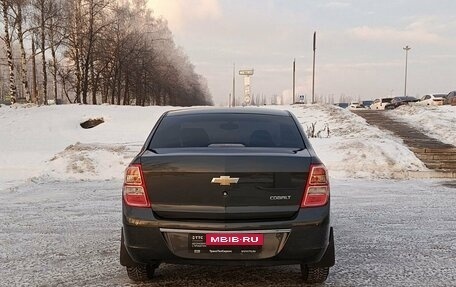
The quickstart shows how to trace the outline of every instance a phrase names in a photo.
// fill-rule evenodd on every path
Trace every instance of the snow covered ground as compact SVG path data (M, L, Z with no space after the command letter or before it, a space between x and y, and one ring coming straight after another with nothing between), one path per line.
M163 112L175 107L84 106L78 105L64 105L64 106L0 108L0 157L2 161L0 165L0 186L13 186L18 182L38 177L57 179L103 180L110 179L120 179L125 167L140 148L156 121ZM324 105L301 105L297 106L277 106L273 108L289 109L296 115L305 129L316 123L316 131L320 131L328 124L330 131L330 137L322 131L321 138L310 139L318 154L328 167L333 178L407 178L407 171L415 171L426 170L425 166L406 148L402 145L401 141L390 134L368 125L364 120L348 111L337 107ZM84 130L78 125L84 120L101 117L105 119L104 123L92 129Z
M445 105L443 106L431 106L409 105L404 105L394 110L388 111L388 115L394 118L405 122L418 129L429 136L436 138L445 143L451 144L456 146L456 106Z
M165 111L175 107L141 107L68 105L43 107L0 107L0 218L0 286L28 285L33 286L129 286L130 282L118 262L118 250L121 224L120 193L123 170L141 146L159 116ZM330 275L327 286L453 286L456 281L456 222L454 218L456 194L456 182L408 179L407 171L427 170L422 163L394 136L369 125L362 119L348 111L337 107L320 105L275 106L279 109L290 109L298 118L305 130L314 122L318 132L327 125L330 129L330 137L323 132L311 141L318 154L328 167L332 178L332 218L336 234L337 262ZM160 268L156 281L147 286L300 286L298 266L267 268L226 268L165 265ZM87 131L78 124L87 119L103 117L106 123ZM409 116L408 121L419 123L420 117Z
M118 254L121 223L120 190L121 182L117 180L103 181L66 181L29 182L0 192L1 209L0 256L0 286L214 286L301 286L299 266L291 266L260 268L162 265L157 273L157 278L149 284L131 284L124 269L118 264ZM332 180L332 223L334 227L336 248L336 265L331 270L326 286L454 286L456 279L456 223L454 217L454 203L456 199L456 183L447 182L412 180L402 181Z
M140 148L154 124L162 113L173 107L156 107L150 108L115 106L95 106L63 105L54 106L23 108L19 106L15 108L4 107L0 108L0 156L2 160L0 166L0 188L5 185L11 186L18 182L35 177L47 177L67 179L101 179L120 178L124 168ZM82 129L79 124L86 119L103 117L106 122L93 129Z

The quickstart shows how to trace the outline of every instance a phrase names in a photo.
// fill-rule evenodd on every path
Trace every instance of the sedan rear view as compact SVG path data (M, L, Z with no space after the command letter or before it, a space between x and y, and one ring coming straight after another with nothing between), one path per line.
M126 267L129 278L135 281L145 281L153 278L154 271L161 263L219 265L300 265L304 282L309 283L324 282L334 261L334 244L332 228L330 224L330 205L329 184L327 170L315 153L296 118L288 111L261 109L192 109L166 112L158 121L141 150L126 170L123 192L123 224L120 255L120 263Z

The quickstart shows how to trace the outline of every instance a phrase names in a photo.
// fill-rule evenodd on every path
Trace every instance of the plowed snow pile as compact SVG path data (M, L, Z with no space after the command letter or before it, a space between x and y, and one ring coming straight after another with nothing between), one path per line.
M376 127L368 125L364 119L345 109L330 105L300 105L287 108L293 112L298 118L305 130L316 122L316 131L322 131L327 124L330 130L329 138L325 138L325 132L321 132L322 138L310 138L311 143L319 156L328 168L332 177L339 178L408 178L407 172L427 170L421 161L407 148L403 145L402 140Z
M83 180L102 179L121 179L124 168L140 148L156 121L164 111L177 108L171 107L88 106L72 105L61 106L0 108L0 158L0 188L32 178L76 179ZM406 148L402 144L400 140L374 127L367 125L365 121L348 111L333 106L319 105L301 105L297 106L277 106L273 108L289 109L297 116L305 130L315 122L316 131L322 130L327 124L330 130L329 139L325 131L320 133L321 138L313 138L311 141L318 154L328 167L333 177L338 178L352 177L367 178L407 178L407 171L425 170L423 164ZM79 124L86 119L103 117L106 123L88 130L81 128Z

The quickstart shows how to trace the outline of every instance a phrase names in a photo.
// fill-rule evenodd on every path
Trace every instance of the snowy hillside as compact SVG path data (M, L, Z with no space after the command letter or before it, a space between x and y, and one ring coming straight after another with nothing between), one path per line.
M0 170L0 187L13 184L18 181L48 179L67 179L96 180L121 179L124 168L140 148L157 119L164 111L177 108L171 107L90 106L72 105L33 107L26 108L21 106L0 108L0 120L2 124L0 128L0 155L1 159ZM407 178L406 172L426 169L419 160L393 136L366 124L364 120L347 111L333 106L313 105L301 105L297 106L274 106L273 108L292 110L306 130L312 123L316 123L316 131L322 130L326 124L330 129L330 137L325 132L321 134L322 138L313 138L311 141L318 154L328 167L333 178ZM86 119L103 117L106 122L92 129L82 129L79 124Z

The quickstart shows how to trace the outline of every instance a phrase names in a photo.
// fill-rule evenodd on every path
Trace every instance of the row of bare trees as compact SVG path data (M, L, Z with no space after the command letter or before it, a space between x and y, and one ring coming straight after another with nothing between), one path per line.
M107 103L121 105L202 105L213 104L205 80L195 72L194 67L181 49L176 46L166 21L153 15L151 10L147 8L145 0L0 0L3 26L4 30L1 36L4 45L5 57L1 63L8 71L8 91L11 98L24 98L28 101L40 104L46 104L53 100L73 103L94 104Z

